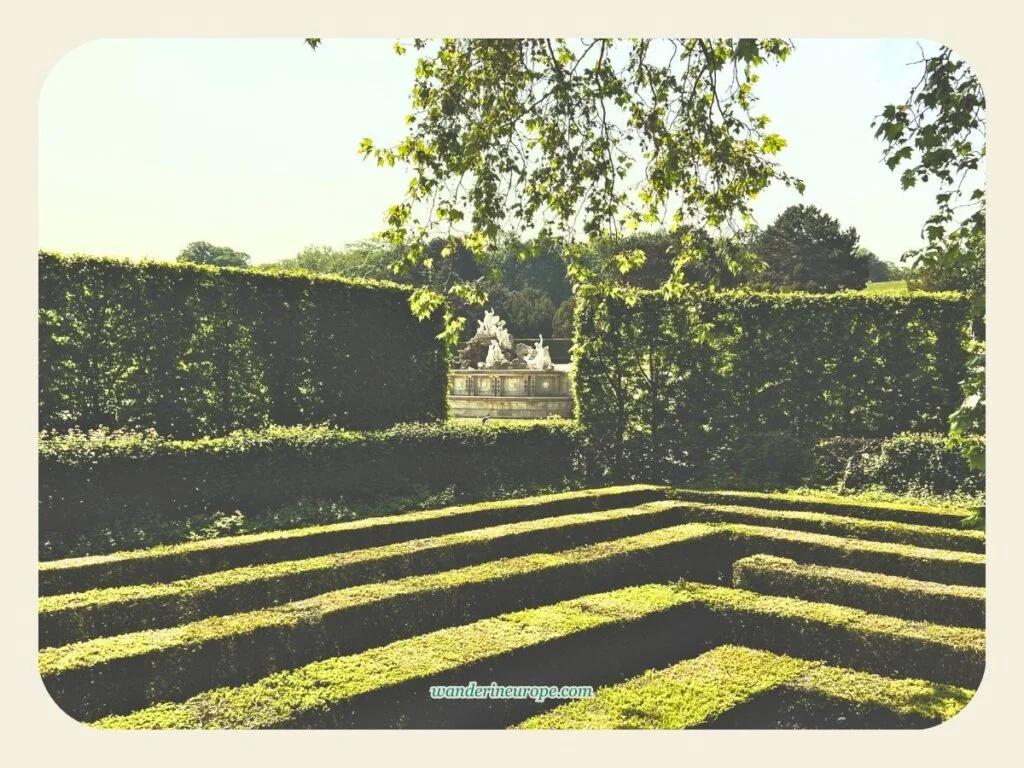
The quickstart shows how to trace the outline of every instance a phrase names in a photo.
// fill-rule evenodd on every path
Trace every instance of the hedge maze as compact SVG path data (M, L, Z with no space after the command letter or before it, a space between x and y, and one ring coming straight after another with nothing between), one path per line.
M632 485L472 505L40 564L40 673L58 706L79 721L110 729L435 728L605 729L618 728L924 728L953 717L970 699L984 672L984 533L960 529L960 514L926 507L810 502L782 494L721 493ZM575 699L433 699L429 688L470 684L593 686L594 696Z

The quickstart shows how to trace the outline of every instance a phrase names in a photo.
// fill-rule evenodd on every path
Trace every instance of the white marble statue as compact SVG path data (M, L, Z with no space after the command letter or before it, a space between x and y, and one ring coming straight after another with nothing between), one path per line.
M553 368L549 349L543 345L543 338L541 334L537 342L536 342L534 350L525 357L527 368L531 370L549 370Z
M494 339L492 339L489 346L486 359L484 364L484 368L492 368L496 366L498 362L502 362L506 359L498 341Z
M500 347L503 350L511 351L512 347L512 338L506 327L505 322L491 310L485 310L484 319L478 322L477 336L490 336L497 340Z

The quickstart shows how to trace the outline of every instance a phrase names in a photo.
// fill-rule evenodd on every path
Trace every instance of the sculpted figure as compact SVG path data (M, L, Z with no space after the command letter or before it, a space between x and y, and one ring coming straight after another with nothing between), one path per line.
M549 349L543 345L543 337L541 335L533 351L526 357L527 368L534 370L549 370L554 367L551 361Z
M492 339L489 346L487 356L484 365L485 368L495 368L500 362L504 362L505 358L499 343L496 339Z
M497 340L501 349L511 351L513 344L511 336L506 327L505 322L491 310L485 310L484 320L478 321L477 337L488 336Z

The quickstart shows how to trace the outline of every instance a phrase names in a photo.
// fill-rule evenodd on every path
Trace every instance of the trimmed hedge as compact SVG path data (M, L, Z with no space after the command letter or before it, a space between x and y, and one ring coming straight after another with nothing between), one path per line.
M755 555L737 561L734 565L733 586L762 593L787 596L860 608L875 613L896 616L907 619L959 626L983 628L985 624L985 596L983 588L943 584L846 569L799 564L792 560L764 555Z
M713 729L733 728L744 729L921 729L933 727L956 716L973 698L975 690L919 679L898 679L826 665L815 665L805 673L751 699L724 713L714 720L698 727Z
M891 543L860 540L842 537L740 524L728 524L723 526L733 542L733 560L757 554L768 554L816 564L882 573L930 581L983 587L985 579L985 557L981 554L934 549Z
M981 553L986 549L984 532L957 530L941 527L839 516L832 513L764 510L742 506L724 506L709 504L691 503L685 505L689 512L689 519L695 522L721 522L763 525L767 528L797 530L850 537L880 542L889 542L923 547Z
M783 513L662 501L636 507L542 517L354 551L351 542L347 542L348 551L213 572L169 583L120 586L41 597L39 608L41 646L54 646L99 636L173 625L214 615L256 609L270 604L292 601L351 585L464 566L539 551L549 552L690 522L737 522L774 524L776 528L819 531L868 539L929 546L947 544L950 550L983 543L982 534L802 513ZM351 523L333 526L328 541L336 537L340 527L350 532L371 530L385 536L394 529L403 530L401 516L376 527ZM456 507L453 515L428 517L435 522L465 519ZM291 542L299 545L309 538L320 545L325 537L312 534ZM476 519L482 512L474 512L472 520L486 525L487 521ZM267 537L261 540L278 543L283 537ZM550 510L541 507L534 510L542 515ZM115 558L96 558L117 563Z
M729 573L738 553L769 552L830 564L847 564L888 572L946 574L951 581L983 578L983 556L787 531L772 531L751 526L691 523L554 553L539 553L393 581L365 584L247 613L217 616L178 626L99 638L40 651L40 667L44 682L57 702L76 718L126 711L164 700L179 700L213 685L238 685L282 668L339 653L347 653L456 622L538 604L542 600L571 598L595 590L677 578L716 580ZM398 558L405 543L383 548Z
M919 679L894 679L855 670L819 664L802 675L786 682L783 686L796 692L822 695L830 698L849 701L861 708L879 707L895 713L903 719L917 720L921 727L928 727L950 719L962 710L974 696L975 690L941 684Z
M976 689L985 673L985 635L983 630L912 621L869 613L858 609L785 597L762 595L747 591L690 582L678 586L720 616L729 642L860 670L890 677L917 678Z
M863 708L880 708L918 727L932 726L954 717L970 701L974 691L920 680L894 679L733 645L724 645L668 668L649 671L622 684L599 689L594 697L568 703L528 719L515 727L522 729L678 729L698 727L719 728L722 714L741 714L745 703L780 689L843 699ZM827 721L817 726L836 727ZM743 716L738 717L738 726L743 727Z
M586 291L577 296L573 388L582 441L591 466L610 476L676 481L696 474L717 452L733 450L749 434L785 432L806 440L835 435L863 437L886 436L902 431L945 430L948 416L959 404L967 357L968 303L958 293L895 295L715 292L694 290L670 300L653 291L638 291L625 298Z
M360 583L458 567L533 551L546 551L652 530L657 537L665 527L685 523L718 523L735 519L728 508L705 507L663 500L632 509L562 515L499 525L318 557L242 567L200 575L167 584L125 585L44 597L40 601L40 636L45 646L98 636L171 625L219 613L253 609L278 601L289 602L320 592ZM733 541L731 549L710 549L699 561L708 575L729 578L727 565L737 556L763 552L798 557L831 566L846 565L862 569L971 584L984 583L984 559L982 555L852 538L878 534L864 526L879 528L890 538L916 540L920 526L902 526L825 516L830 531L847 534L846 538L787 529L796 521L772 519L783 514L742 509L739 519L781 522L787 527L770 528L734 522L713 526ZM289 541L279 534L242 538L253 544ZM155 556L173 567L173 548L157 548ZM352 523L327 528L357 530L368 527ZM116 569L116 557L95 558ZM620 539L609 544L631 546L632 539ZM792 516L816 517L805 513L788 513ZM944 529L930 529L931 534L948 532ZM100 574L116 574L116 570L102 570ZM144 551L136 561L145 564ZM228 552L232 551L229 540L224 540ZM188 554L189 545L178 546Z
M540 553L443 572L356 586L252 612L213 617L188 624L95 639L39 651L42 680L56 702L76 719L126 712L161 701L180 700L212 686L242 684L278 670L343 653L349 653L441 627L536 605L546 600L574 598L593 590L620 588L654 579L707 576L705 558L719 536L713 527L693 523L551 554Z
M552 494L392 515L334 524L204 540L108 554L41 562L39 566L40 595L48 595L127 585L173 581L213 571L270 562L344 552L428 536L437 536L482 526L521 522L545 517L628 507L664 498L697 500L682 507L689 510L686 521L769 522L781 527L867 537L877 536L883 540L973 551L983 550L984 534L934 527L959 518L955 513L915 511L862 505L832 504L834 511L880 519L866 523L859 519L825 513L772 512L756 508L714 505L707 501L756 503L771 508L788 505L771 496L762 501L738 494L698 494L650 485L634 485ZM913 520L909 525L884 521L888 515ZM813 503L793 504L814 509Z
M375 517L327 525L210 539L102 555L47 561L39 564L40 595L51 595L110 587L173 581L215 571L283 560L292 560L379 546L422 537L443 535L487 525L497 525L590 511L600 511L642 504L663 498L664 490L658 486L633 485L628 486L565 492Z
M363 709L355 704L375 692L416 680L422 696L436 677L448 673L466 674L475 662L504 660L526 649L558 651L556 641L576 635L587 640L602 628L636 625L642 630L644 618L672 612L684 620L693 614L689 601L681 592L665 585L643 585L584 597L503 615L402 640L355 655L329 659L269 676L248 686L206 691L182 703L163 703L123 716L105 717L92 725L113 729L248 729L294 727L300 722L310 728ZM418 709L447 707L458 702L435 701L420 703ZM398 719L401 713L393 711L383 713L388 719ZM473 707L482 707L483 701L472 701Z
M40 646L58 646L87 639L175 625L218 615L254 610L351 586L464 567L503 558L583 546L686 522L686 512L673 502L656 502L639 507L559 516L483 528L344 553L246 567L206 574L168 584L117 587L41 598L39 602Z
M923 491L934 494L962 493L975 494L985 491L985 472L970 467L960 448L949 446L946 435L905 433L882 440L835 438L820 441L814 448L814 472L811 479L814 483L855 489L870 486L879 486L893 493ZM985 436L966 436L966 440L984 444Z
M413 682L421 695L405 699L406 713L388 709L380 715L392 724L406 714L423 717L426 706L438 710L449 702L424 702L425 688L458 672L462 685L469 671L485 669L478 663L492 659L486 670L528 648L537 648L530 662L558 660L562 648L554 641L572 635L583 636L614 624L648 637L654 635L642 620L656 614L677 615L676 654L694 643L683 628L700 626L704 644L716 644L724 633L733 644L765 645L761 630L772 627L777 644L794 646L792 650L767 649L779 653L806 652L806 658L826 661L841 655L874 671L906 668L926 672L920 676L963 686L976 685L984 665L984 637L979 630L934 626L867 614L858 610L763 596L728 588L685 583L674 585L651 584L598 594L442 630L352 655L324 660L273 675L245 686L210 690L181 703L166 702L122 716L105 717L94 723L97 727L127 729L270 728L351 724L363 695ZM581 668L588 665L599 675L609 662L602 652L588 655L581 644L580 655L567 661ZM734 639L746 628L750 643ZM363 727L381 727L381 723L362 723Z
M866 503L842 499L817 499L786 492L768 493L758 492L705 490L686 488L674 488L666 491L666 497L699 502L750 506L781 511L825 512L850 517L860 517L873 520L952 528L959 528L969 512L900 503L878 502Z
M187 438L269 426L326 423L345 428L378 429L402 422L440 420L446 416L447 350L437 337L441 330L440 314L421 323L409 308L410 288L384 282L281 272L274 273L186 264L58 255L39 252L39 333L40 429L62 432L71 428L152 429L164 435Z
M204 511L262 509L293 502L298 498L355 500L407 493L415 490L496 486L526 479L540 483L558 483L573 472L575 422L555 420L522 424L402 424L382 431L354 432L326 427L277 427L189 441L172 440L150 435L77 434L39 439L40 535L46 539L148 516L179 519Z
M694 727L803 672L814 663L738 646L725 645L665 669L651 670L622 684L597 690L595 696L567 703L520 723L516 728L545 730L682 729Z

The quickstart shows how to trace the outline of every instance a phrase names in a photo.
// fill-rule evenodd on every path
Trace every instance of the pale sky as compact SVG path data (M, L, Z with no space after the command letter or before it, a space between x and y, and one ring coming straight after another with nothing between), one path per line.
M292 257L308 244L344 245L381 231L385 208L402 197L406 178L403 170L379 168L356 152L363 136L388 145L403 137L416 51L396 56L390 40L326 39L315 53L297 39L153 40L96 40L70 52L54 67L40 95L40 247L46 250L171 259L190 241L203 240L249 253L257 263ZM897 175L886 168L870 123L886 103L902 101L919 75L917 44L907 40L797 40L795 53L781 66L760 68L758 110L772 117L771 127L789 142L778 161L808 184L804 197L783 188L771 188L754 202L758 222L764 227L790 203L814 204L860 233L861 245L890 261L920 244L920 228L934 206L934 188L901 189Z

